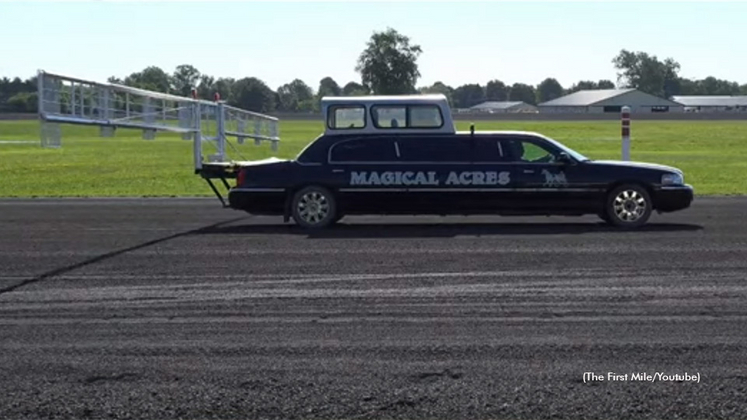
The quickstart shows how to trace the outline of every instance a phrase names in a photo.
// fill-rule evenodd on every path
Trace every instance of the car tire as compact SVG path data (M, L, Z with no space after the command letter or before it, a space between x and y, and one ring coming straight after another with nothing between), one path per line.
M624 228L636 228L645 224L651 216L653 208L653 204L649 193L643 186L635 184L627 184L616 187L608 194L605 206L605 212L610 224Z
M612 224L612 222L606 211L603 211L598 214L598 217L607 224Z
M309 229L320 229L329 226L337 221L337 214L336 201L334 196L329 189L319 186L314 185L305 187L294 194L291 204L291 213L294 220L299 226Z

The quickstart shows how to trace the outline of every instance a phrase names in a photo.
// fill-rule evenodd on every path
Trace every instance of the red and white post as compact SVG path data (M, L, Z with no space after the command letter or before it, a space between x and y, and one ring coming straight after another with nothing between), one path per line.
M630 107L624 106L621 111L622 137L622 161L630 161Z

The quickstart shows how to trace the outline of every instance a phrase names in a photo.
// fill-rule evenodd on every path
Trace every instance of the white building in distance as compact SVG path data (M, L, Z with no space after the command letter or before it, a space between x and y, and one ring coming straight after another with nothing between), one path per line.
M538 105L540 113L620 113L623 106L629 106L632 113L673 112L684 112L684 106L677 102L659 97L633 89L604 89L600 90L582 90Z
M537 113L537 107L522 101L487 101L473 106L468 109L469 112L500 113L513 113L522 112Z
M696 95L690 96L672 96L672 100L680 103L685 106L685 112L747 112L747 96L718 96Z

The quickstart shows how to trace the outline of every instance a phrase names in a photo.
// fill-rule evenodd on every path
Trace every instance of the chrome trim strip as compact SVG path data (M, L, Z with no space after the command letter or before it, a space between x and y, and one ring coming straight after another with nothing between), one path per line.
M678 186L661 186L656 189L663 190L689 190L692 188L684 185L680 185Z
M285 192L285 188L261 188L257 187L259 188L234 188L229 191L231 192L235 192L233 191L240 192Z
M565 164L556 162L552 163L548 162L431 162L427 161L407 162L395 162L397 161L388 162L370 161L372 162L356 161L329 161L328 165L339 165L343 164L350 165L415 165L543 165L562 166Z
M340 188L339 192L592 192L603 191L603 188Z

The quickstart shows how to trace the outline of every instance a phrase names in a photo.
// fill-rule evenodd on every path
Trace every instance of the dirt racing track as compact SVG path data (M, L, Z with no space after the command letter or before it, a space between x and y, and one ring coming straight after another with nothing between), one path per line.
M0 418L87 418L446 419L643 418L747 418L747 198L697 198L692 208L679 213L652 217L649 225L638 232L621 232L601 224L596 218L402 217L352 217L330 230L310 233L273 217L256 217L222 208L212 199L0 200ZM700 381L631 381L631 373L699 374ZM629 380L584 382L584 372L627 374Z

